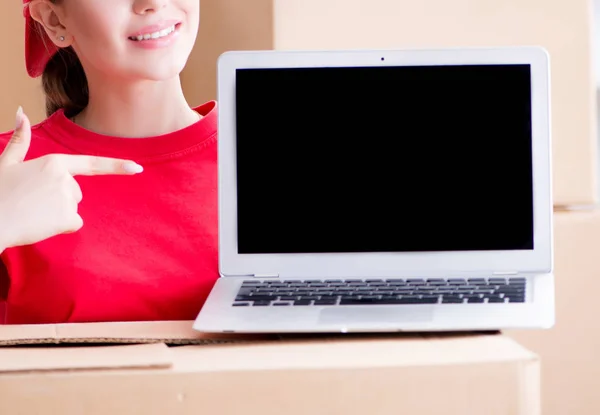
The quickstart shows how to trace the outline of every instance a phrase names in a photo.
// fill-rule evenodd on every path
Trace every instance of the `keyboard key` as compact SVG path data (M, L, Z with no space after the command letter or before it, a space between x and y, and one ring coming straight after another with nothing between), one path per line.
M254 301L253 305L256 306L268 306L270 305L270 301Z
M276 298L278 298L273 296L260 294L258 295L253 295L248 297L248 300L251 301L265 301L269 302Z
M337 298L332 298L334 299L324 299L316 300L314 301L314 305L335 305L337 301Z
M270 285L270 287L275 288L287 288L288 286L287 284L279 283L274 283Z
M442 303L447 304L453 304L464 303L463 298L457 295L444 295L442 299Z
M401 300L396 297L389 297L387 296L379 298L378 297L356 298L358 297L350 298L342 298L340 301L340 305L393 305L402 304Z
M301 283L295 282L290 284L290 288L301 288L306 287L309 285L305 283Z
M310 305L312 301L310 300L297 300L295 301L294 302L294 306L306 306Z
M248 306L251 304L247 303L234 303L233 306L236 307Z
M436 295L424 295L418 300L420 300L419 303L428 304L433 304L438 303L439 297Z
M275 302L271 305L276 306L289 306L292 304L288 302Z
M259 281L244 281L242 284L242 286L257 286L263 284Z
M414 295L412 294L416 291L415 290L407 289L403 289L401 290L395 290L393 293L393 295Z

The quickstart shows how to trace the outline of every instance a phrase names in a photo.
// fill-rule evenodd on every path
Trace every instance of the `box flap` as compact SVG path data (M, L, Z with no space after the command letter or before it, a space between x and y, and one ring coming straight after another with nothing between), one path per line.
M97 323L56 324L42 325L0 325L0 346L6 346L40 344L89 343L107 343L116 344L137 343L196 344L208 344L243 341L272 338L268 336L247 336L232 334L207 334L198 332L193 329L193 321L162 321L158 322L119 322Z
M241 345L208 346L200 348L193 346L181 347L173 350L174 371L243 371L332 369L341 368L355 368L463 365L467 364L514 363L526 361L535 362L539 360L538 356L511 339L500 334L481 334L461 335L453 334L433 336L408 336L396 335L350 336L344 335L338 336L312 337L284 340L273 342L260 342Z
M50 350L42 348L30 347L10 347L0 348L0 373L19 372L104 369L162 368L168 368L172 366L172 357L168 345L156 343L154 344L126 345L95 347L58 347Z

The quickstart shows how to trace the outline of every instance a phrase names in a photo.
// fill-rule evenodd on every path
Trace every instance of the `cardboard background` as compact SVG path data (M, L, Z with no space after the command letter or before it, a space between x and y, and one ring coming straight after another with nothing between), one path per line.
M599 310L597 294L600 290L600 210L577 212L562 212L554 214L555 233L556 326L552 329L547 331L510 331L504 332L537 354L542 358L542 396L544 415L600 415L600 397L598 391L600 368L600 332L598 328Z
M423 47L516 45L531 44L544 46L552 55L552 106L554 153L554 200L557 205L598 203L596 164L596 100L592 50L593 22L592 0L477 0L425 0L418 2L407 0L248 0L201 0L201 24L196 47L182 75L182 82L190 104L195 106L216 97L216 59L223 51L238 49L417 48ZM23 22L20 2L11 0L0 3L0 35L4 40L2 47L4 62L0 78L0 89L3 95L0 105L0 130L13 129L15 109L22 104L34 123L43 119L43 101L38 80L27 79L23 59Z

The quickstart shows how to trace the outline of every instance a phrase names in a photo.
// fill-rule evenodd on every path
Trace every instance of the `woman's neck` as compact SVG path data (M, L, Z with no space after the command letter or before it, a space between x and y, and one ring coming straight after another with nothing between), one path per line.
M183 94L179 77L166 81L145 81L134 84L114 81L107 82L89 79L89 102L87 107L73 118L73 122L88 130L104 135L129 138L139 138L156 136L165 134L182 129L200 120L200 115L190 108Z

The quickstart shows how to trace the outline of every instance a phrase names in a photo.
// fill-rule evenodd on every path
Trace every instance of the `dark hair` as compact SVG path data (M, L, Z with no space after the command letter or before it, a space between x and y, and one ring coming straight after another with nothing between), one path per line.
M79 59L73 49L70 47L59 50L48 63L42 75L42 84L45 96L46 110L46 115L49 116L60 109L64 109L66 116L74 116L86 107L89 99L89 95L87 79L84 71Z
M62 48L50 59L42 75L42 85L45 96L46 115L50 116L58 110L64 109L66 116L72 116L77 114L87 106L89 98L88 82L84 70L78 57L72 47ZM38 29L42 34L44 30L42 26L38 24ZM51 0L54 4L61 0Z

